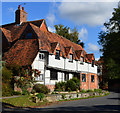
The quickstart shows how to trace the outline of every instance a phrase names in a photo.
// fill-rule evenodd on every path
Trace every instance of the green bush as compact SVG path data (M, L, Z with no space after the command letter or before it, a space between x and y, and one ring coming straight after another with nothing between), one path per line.
M91 89L87 90L87 92L93 92L93 90L89 90Z
M87 91L83 89L82 88L81 93L86 93Z
M47 88L48 87L42 84L35 84L33 87L33 91L34 90L38 93L42 93L47 94L51 91Z
M36 93L36 92L33 88L31 92L32 94Z
M17 91L13 91L13 95L21 95L21 92Z
M65 99L66 98L65 94L60 95L62 96L62 99Z
M55 89L53 90L58 91L65 91L65 82L61 81L62 82L56 82L55 85Z
M94 89L94 92L102 93L102 89Z
M80 87L80 80L78 78L74 77L72 79L70 79L76 83L76 89L78 89L79 91Z
M69 87L71 90L72 91L76 91L76 83L71 79L72 80L68 80L66 83L66 90L67 92Z
M27 90L23 90L22 93L22 95L30 95L30 92Z
M43 100L44 96L45 97L43 93L40 93L36 95L39 100L40 98L40 101Z

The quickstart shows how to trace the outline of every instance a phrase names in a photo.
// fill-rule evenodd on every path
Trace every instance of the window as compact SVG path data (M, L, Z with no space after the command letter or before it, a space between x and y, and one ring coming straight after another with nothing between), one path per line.
M32 33L27 33L26 37L24 38L28 39L32 39Z
M56 70L51 70L50 73L50 80L58 80L58 75Z
M60 52L61 51L57 50L56 51L55 59L59 59L60 61Z
M43 60L44 59L44 55L45 54L41 53L39 55L39 60Z
M81 63L82 65L84 60L82 56L81 58Z
M94 67L94 60L92 60L92 67Z
M91 75L91 82L94 82L94 75Z
M72 62L73 62L73 55L71 54L69 54L69 61Z
M64 73L64 79L65 81L69 80L69 73Z
M38 74L37 77L34 79L37 81L43 81L43 74L40 74L40 77Z
M82 82L86 82L86 74L82 74Z

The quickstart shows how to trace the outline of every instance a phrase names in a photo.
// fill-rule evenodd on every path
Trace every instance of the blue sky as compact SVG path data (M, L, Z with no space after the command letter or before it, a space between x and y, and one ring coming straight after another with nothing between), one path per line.
M97 42L98 40L98 35L101 30L105 30L103 23L109 20L110 17L112 16L113 8L117 6L117 2L112 2L108 3L102 2L91 3L79 2L71 2L73 3L67 2L24 2L27 4L25 5L24 6L22 2L2 2L2 25L14 22L15 20L15 11L18 7L18 5L22 4L22 7L24 7L26 12L28 13L27 18L28 21L43 19L43 17L46 21L48 28L51 32L54 32L54 25L58 24L62 24L71 28L72 30L75 26L76 27L79 33L79 38L85 43L85 47L84 49L89 53L93 53L95 54L95 58L97 59L103 54L99 52L100 47Z

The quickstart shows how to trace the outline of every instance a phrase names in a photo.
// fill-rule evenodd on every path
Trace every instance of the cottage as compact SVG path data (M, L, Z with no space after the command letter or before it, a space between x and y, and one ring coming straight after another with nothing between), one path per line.
M57 34L53 33L49 31L46 24L45 19L38 20L32 21L27 21L27 13L24 9L24 7L23 6L21 10L21 5L19 5L19 6L15 13L16 14L14 23L7 24L2 26L1 30L3 34L3 41L2 39L3 46L2 51L3 49L3 60L4 60L8 63L16 62L17 63L22 66L30 65L32 69L37 69L41 71L41 75L35 78L36 79L38 83L46 85L49 89L53 90L56 82L62 81L66 81L70 79L75 76L79 78L81 82L81 89L95 89L98 87L97 80L97 65L96 67L94 60L95 62L94 54L88 54L80 45L76 44Z

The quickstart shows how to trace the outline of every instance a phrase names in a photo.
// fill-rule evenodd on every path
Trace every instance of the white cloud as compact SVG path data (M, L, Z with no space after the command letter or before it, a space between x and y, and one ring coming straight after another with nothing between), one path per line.
M113 8L117 6L117 2L78 2L80 1L76 2L64 2L64 0L63 1L60 5L59 4L58 10L61 17L64 18L72 20L74 22L79 25L80 24L87 24L91 26L101 25L106 21L112 16Z
M82 38L82 41L86 41L88 37L88 32L86 28L82 28L79 33L80 41Z
M55 19L55 15L53 13L49 13L47 16L48 24L50 25L54 25Z
M88 50L92 52L94 52L99 51L99 47L97 45L90 43L88 43Z
M53 27L48 26L48 30L51 32L54 32L55 34L55 28Z
M15 12L15 9L13 8L8 8L8 11L11 12Z

